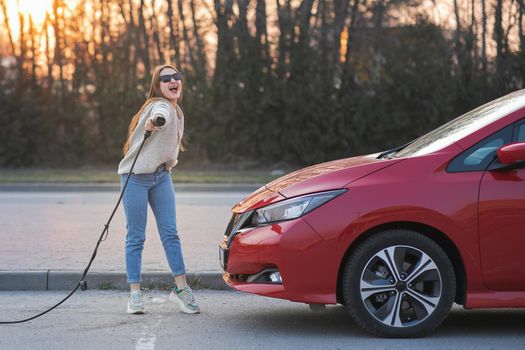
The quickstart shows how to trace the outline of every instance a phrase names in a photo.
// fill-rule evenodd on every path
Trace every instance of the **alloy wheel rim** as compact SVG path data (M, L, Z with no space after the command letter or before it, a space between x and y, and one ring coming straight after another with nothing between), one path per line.
M420 323L431 315L438 306L442 293L442 279L439 271L434 261L426 253L412 246L398 245L387 247L375 253L365 266L362 272L360 282L360 293L362 301L370 315L387 326L401 328L412 327Z

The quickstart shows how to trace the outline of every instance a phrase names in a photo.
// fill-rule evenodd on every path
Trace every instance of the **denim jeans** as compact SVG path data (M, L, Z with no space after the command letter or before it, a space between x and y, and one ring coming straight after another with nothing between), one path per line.
M162 244L173 276L185 274L185 269L180 240L177 232L176 223L175 194L171 174L161 165L154 173L144 174L132 174L123 197L123 203L126 219L126 226L125 255L128 283L141 283L141 271L142 251L144 246L147 217L147 207L149 202L155 217ZM128 174L122 174L121 179L121 190L125 183Z

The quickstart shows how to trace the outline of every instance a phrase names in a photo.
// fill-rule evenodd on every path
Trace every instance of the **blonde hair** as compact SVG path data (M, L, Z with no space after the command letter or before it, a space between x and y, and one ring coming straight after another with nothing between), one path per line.
M143 112L148 105L153 102L158 101L165 99L160 89L160 72L166 68L170 68L178 72L178 70L171 65L167 64L155 67L152 77L149 90L147 99L141 107L139 111L132 117L128 130L128 136L122 150L124 156L127 152L129 150L131 137L134 131ZM181 138L179 146L181 151L185 151L185 148ZM181 95L178 101L182 101L182 90Z

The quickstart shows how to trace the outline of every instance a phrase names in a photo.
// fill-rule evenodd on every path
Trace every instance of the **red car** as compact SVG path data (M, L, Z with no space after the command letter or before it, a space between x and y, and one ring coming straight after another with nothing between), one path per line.
M426 335L442 323L454 302L469 308L492 308L525 307L525 129L525 90L520 90L486 104L451 121L406 145L385 152L324 163L293 172L264 186L233 207L233 215L219 248L225 282L237 290L310 304L313 309L341 302L360 327L375 335L391 337L413 337Z

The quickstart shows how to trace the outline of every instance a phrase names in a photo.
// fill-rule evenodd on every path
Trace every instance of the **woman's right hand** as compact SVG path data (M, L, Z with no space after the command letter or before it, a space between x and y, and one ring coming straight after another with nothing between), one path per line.
M155 127L153 123L150 118L148 118L146 123L145 126L145 130L151 132L155 130Z

